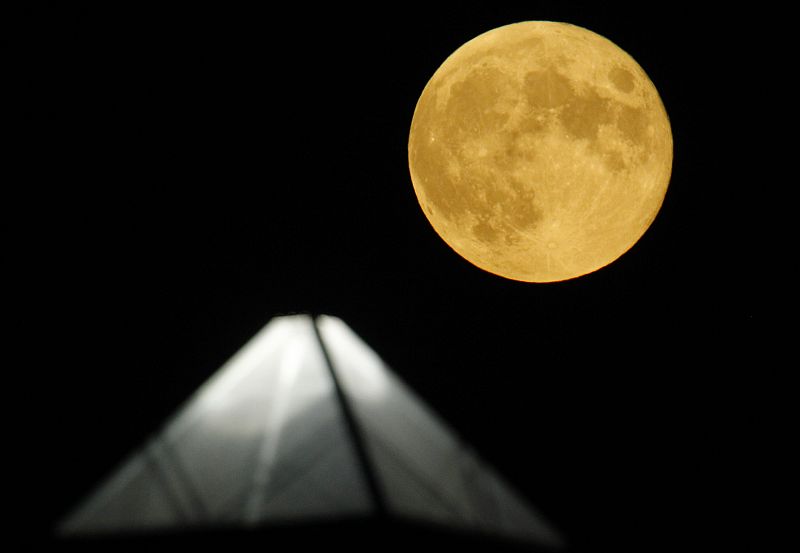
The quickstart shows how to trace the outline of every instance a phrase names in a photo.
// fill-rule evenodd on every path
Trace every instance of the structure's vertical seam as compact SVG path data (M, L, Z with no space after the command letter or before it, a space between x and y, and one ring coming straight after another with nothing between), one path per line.
M319 329L317 319L312 316L314 331L330 374L345 424L351 437L357 461L361 468L367 487L378 517L385 518L387 511L385 502L373 465L370 460L363 434L345 393L337 376L335 368Z

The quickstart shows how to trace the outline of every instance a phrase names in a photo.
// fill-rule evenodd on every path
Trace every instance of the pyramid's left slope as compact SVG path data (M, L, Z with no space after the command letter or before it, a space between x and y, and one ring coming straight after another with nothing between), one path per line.
M334 387L315 336L310 316L275 318L194 395L170 422L91 495L59 528L64 535L222 525L247 525L283 519L356 515L371 512L372 506L336 399Z

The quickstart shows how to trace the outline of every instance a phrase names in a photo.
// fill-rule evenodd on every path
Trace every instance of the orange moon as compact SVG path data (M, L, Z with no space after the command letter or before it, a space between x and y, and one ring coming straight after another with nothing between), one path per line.
M628 251L648 229L661 207L671 176L673 144L668 116L656 88L638 62L608 39L581 27L557 22L522 22L493 29L464 44L445 60L424 88L413 115L408 144L409 169L417 198L432 227L451 248L477 267L506 278L529 282L551 282L577 278L606 266Z

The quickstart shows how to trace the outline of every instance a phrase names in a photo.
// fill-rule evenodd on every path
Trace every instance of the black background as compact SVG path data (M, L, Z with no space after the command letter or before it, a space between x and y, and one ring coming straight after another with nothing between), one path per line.
M756 209L748 195L757 179L750 168L759 116L747 107L762 90L752 17L729 10L700 13L692 4L617 8L604 3L529 2L523 7L450 4L318 8L310 4L252 9L191 4L181 8L39 7L3 18L7 146L2 232L9 322L7 399L11 448L20 464L15 529L34 542L249 338L274 316L294 312L330 313L341 317L559 528L576 551L744 551L757 548L752 523L763 510L757 464L764 455L765 374L773 369L761 347L762 323L754 275L759 263L752 231ZM515 21L566 20L611 38L641 64L659 89L672 123L675 147L672 181L660 214L646 235L617 262L593 274L568 282L540 285L505 280L474 268L437 237L420 210L408 175L406 145L416 99L435 70L455 48L486 30Z

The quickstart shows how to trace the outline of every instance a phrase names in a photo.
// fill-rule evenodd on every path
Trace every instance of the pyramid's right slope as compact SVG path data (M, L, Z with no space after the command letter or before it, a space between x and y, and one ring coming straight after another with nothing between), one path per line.
M478 529L558 547L561 542L558 536L491 468L486 465L406 386L389 371L377 355L339 319L323 315L317 322L319 330L344 391L348 398L363 434L370 460L390 512L409 518L430 520L467 529Z

